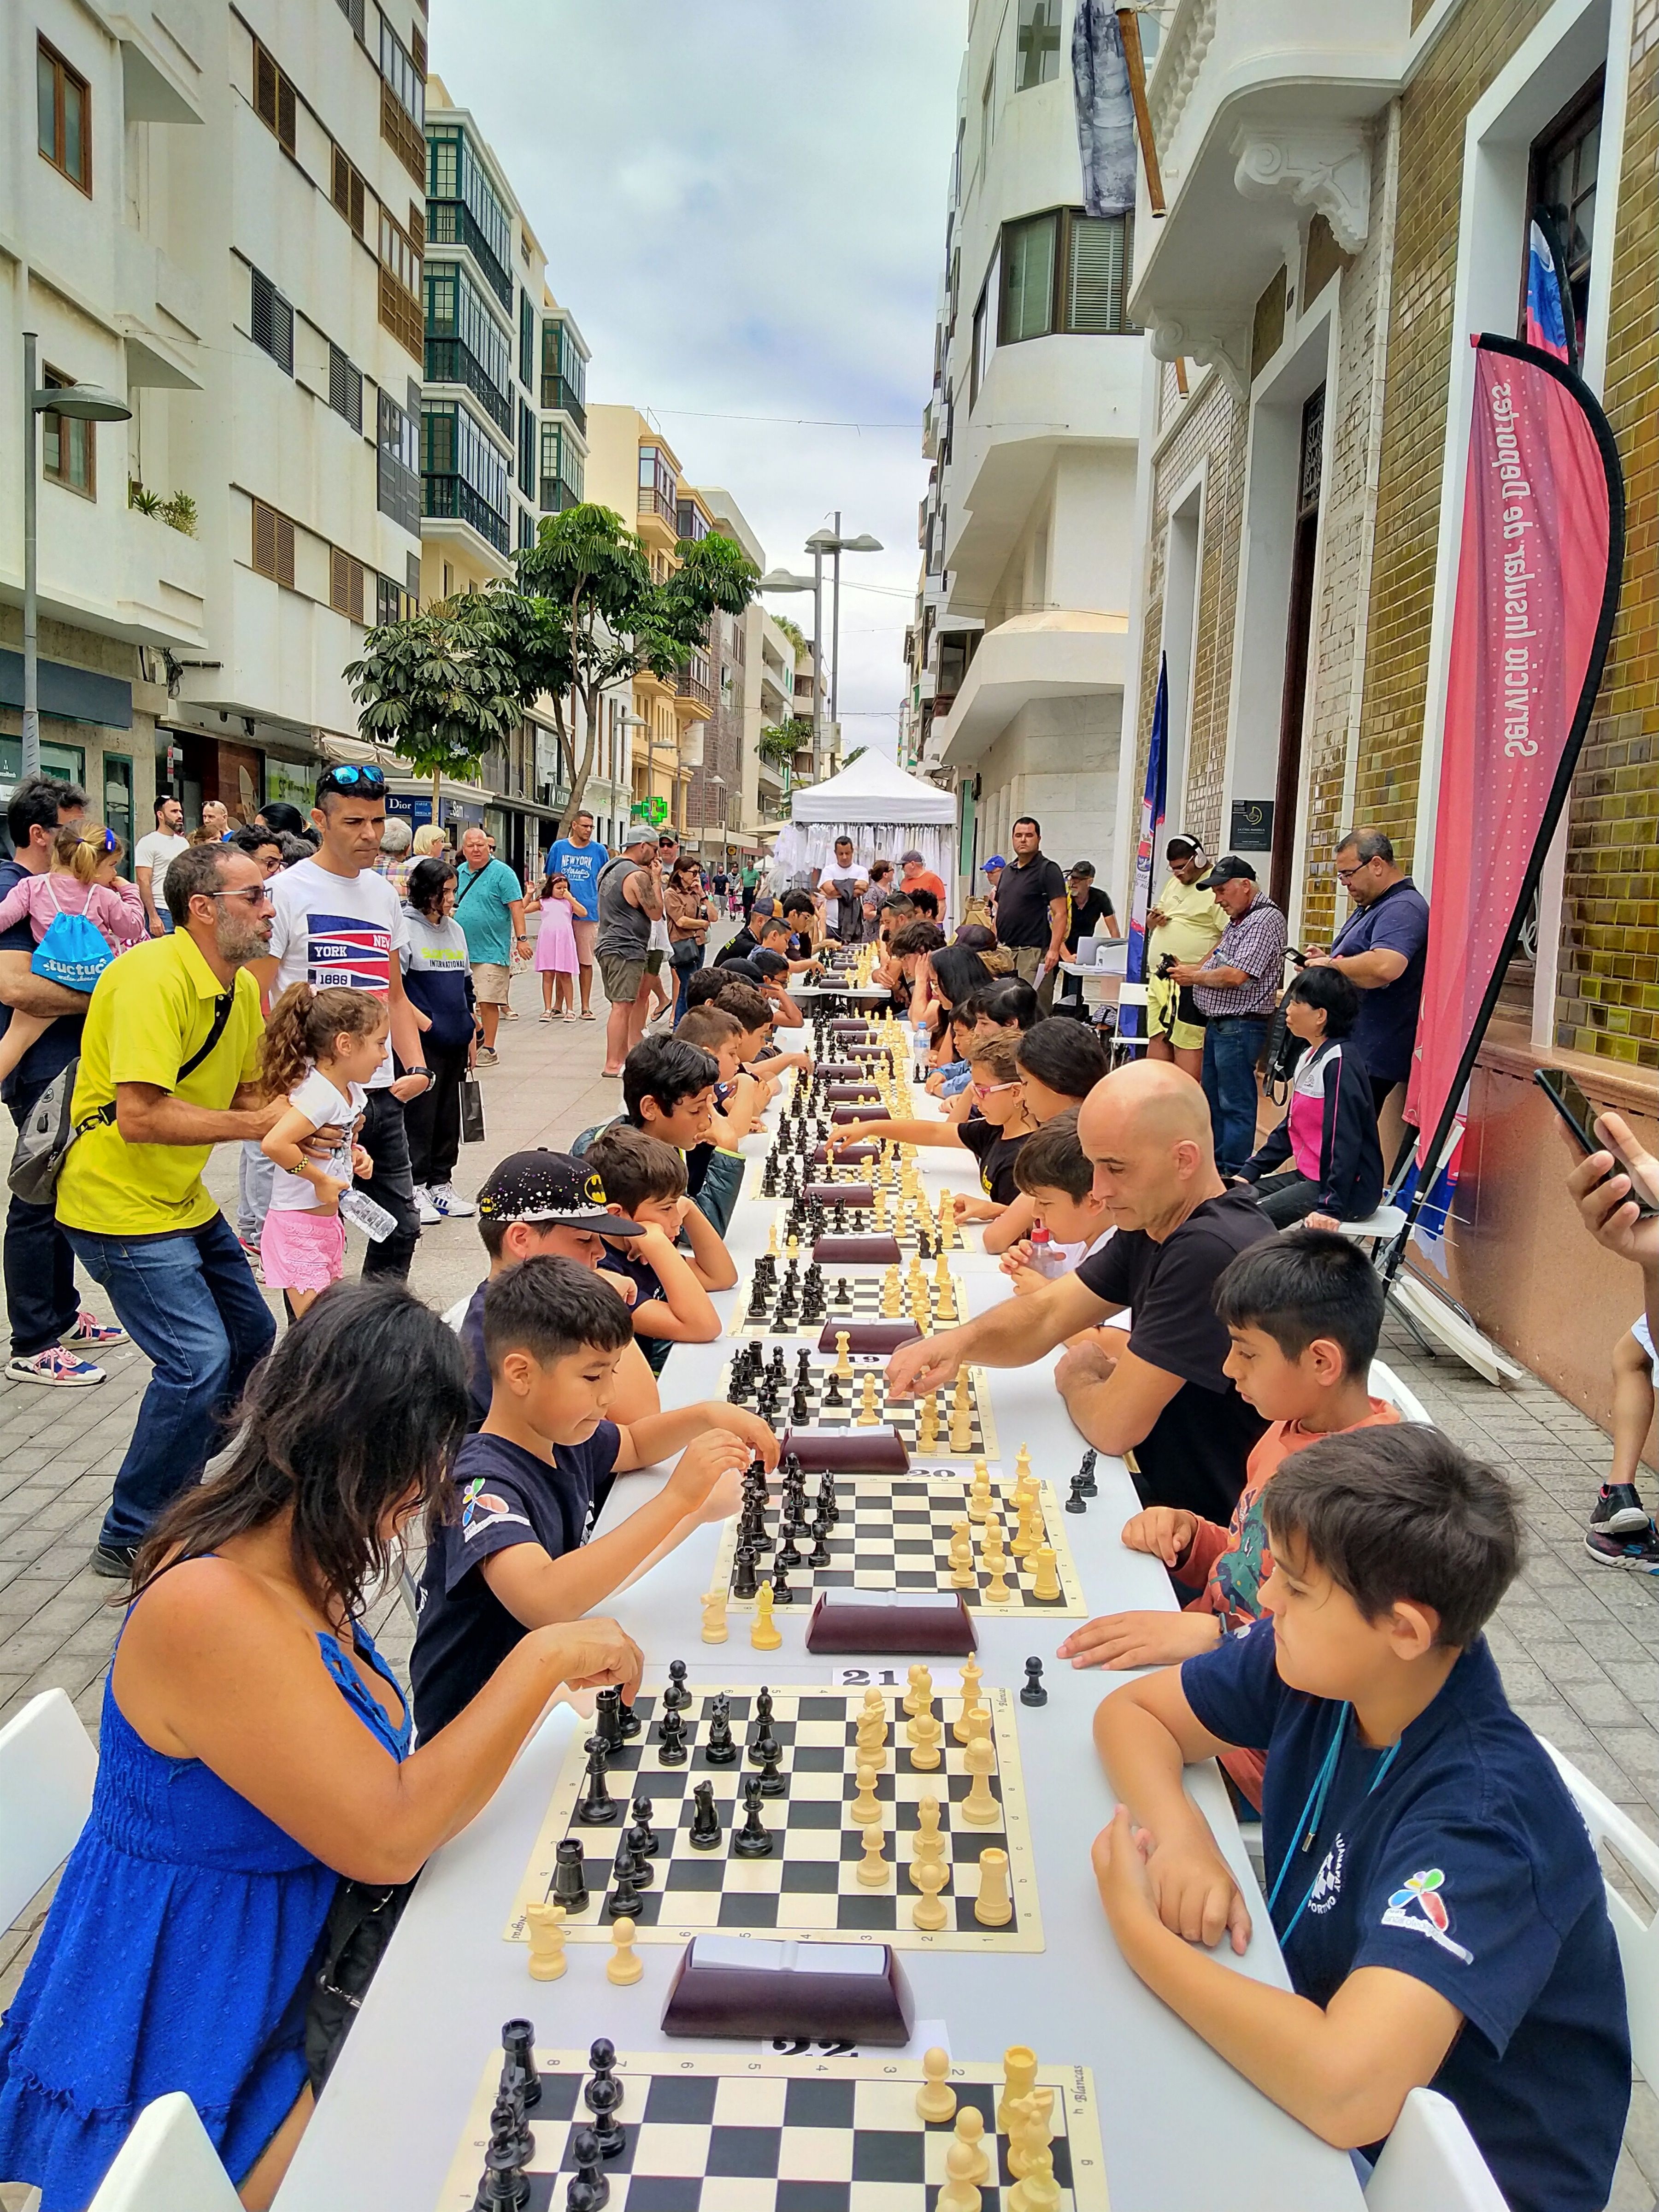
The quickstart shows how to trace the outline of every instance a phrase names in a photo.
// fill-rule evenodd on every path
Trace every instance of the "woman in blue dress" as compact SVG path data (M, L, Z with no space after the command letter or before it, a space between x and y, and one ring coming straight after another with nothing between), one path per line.
M248 2208L268 2207L310 2114L303 2037L311 1960L341 1875L384 1886L403 1882L485 1804L559 1686L638 1685L640 1652L612 1621L589 1620L529 1633L463 1715L415 1752L404 1698L358 1620L365 1589L383 1577L399 1534L419 1513L445 1509L451 1464L470 1417L464 1354L454 1334L401 1285L370 1283L331 1287L288 1333L249 1384L240 1432L206 1482L174 1502L139 1554L132 1599L106 1683L98 1777L89 1819L65 1869L33 1959L0 2029L0 2179L40 2185L43 2212L82 2212L144 2106L174 2089L189 2094Z

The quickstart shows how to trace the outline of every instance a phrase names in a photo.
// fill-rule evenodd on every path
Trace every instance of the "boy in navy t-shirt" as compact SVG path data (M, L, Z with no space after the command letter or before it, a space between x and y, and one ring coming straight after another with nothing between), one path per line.
M571 1260L532 1258L488 1282L483 1309L484 1343L494 1388L485 1426L464 1442L455 1466L456 1509L434 1534L426 1553L411 1668L415 1717L422 1740L430 1738L465 1707L529 1628L577 1619L632 1580L702 1523L735 1510L738 1480L754 1453L775 1466L778 1441L759 1419L702 1403L619 1425L606 1419L620 1355L634 1339L623 1298L593 1271ZM682 1456L659 1493L612 1528L586 1541L595 1489L611 1474L650 1466L678 1450Z
M1376 2154L1413 2086L1431 2086L1455 2102L1513 2212L1601 2212L1610 2192L1629 2099L1631 2059L1623 1981L1599 1865L1583 1821L1544 1747L1509 1706L1482 1631L1518 1565L1518 1519L1506 1485L1431 1428L1359 1429L1307 1447L1278 1470L1263 1498L1276 1571L1261 1592L1268 1618L1207 1653L1118 1690L1097 1709L1096 1740L1121 1804L1094 1850L1102 1899L1121 1950L1141 1979L1247 2078L1330 2143ZM1182 1768L1232 1746L1267 1751L1263 1817L1268 1910L1295 1994L1248 1979L1203 1954L1225 1933L1242 1954L1251 1933L1246 1905L1205 1822L1182 1790Z

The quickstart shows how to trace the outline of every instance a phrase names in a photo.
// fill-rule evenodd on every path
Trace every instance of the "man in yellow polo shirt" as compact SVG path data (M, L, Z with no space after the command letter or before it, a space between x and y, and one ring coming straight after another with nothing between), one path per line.
M264 1136L287 1103L260 1103L258 1088L263 1025L258 989L246 963L267 953L272 914L260 866L232 846L193 847L172 862L164 891L174 932L140 945L111 963L100 977L87 1012L72 1110L77 1127L89 1122L66 1156L57 1188L57 1217L82 1265L108 1292L124 1326L154 1367L91 1564L100 1573L124 1577L150 1523L179 1491L197 1482L221 1439L220 1423L274 1338L274 1324L239 1242L201 1179L214 1145Z
M1182 833L1169 839L1165 852L1170 872L1146 918L1149 933L1146 965L1149 1037L1148 1057L1173 1060L1196 1080L1200 1079L1204 1048L1204 1018L1193 1000L1190 989L1157 972L1164 957L1200 965L1210 956L1229 921L1211 890L1199 889L1197 881L1209 866L1200 842Z

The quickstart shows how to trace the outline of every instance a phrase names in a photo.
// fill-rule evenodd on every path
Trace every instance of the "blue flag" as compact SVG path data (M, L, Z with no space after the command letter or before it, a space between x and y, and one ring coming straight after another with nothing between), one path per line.
M1141 807L1134 885L1128 937L1126 982L1144 986L1146 977L1146 919L1152 899L1152 872L1165 819L1167 744L1167 662L1161 655ZM1121 1037L1134 1038L1146 1034L1140 1005L1120 1006L1118 1031Z

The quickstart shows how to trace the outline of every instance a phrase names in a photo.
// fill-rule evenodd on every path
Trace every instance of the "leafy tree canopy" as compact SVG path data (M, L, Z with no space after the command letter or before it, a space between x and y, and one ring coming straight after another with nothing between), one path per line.
M365 636L363 654L343 672L359 708L359 728L366 738L391 745L417 774L434 777L434 806L441 776L472 777L486 749L504 742L520 716L520 677L514 656L502 635L494 605L484 595L462 593L409 619L370 629Z

